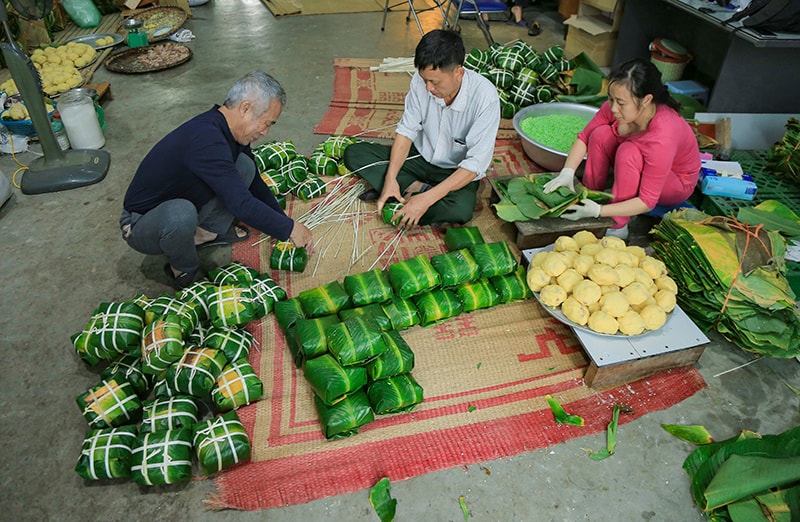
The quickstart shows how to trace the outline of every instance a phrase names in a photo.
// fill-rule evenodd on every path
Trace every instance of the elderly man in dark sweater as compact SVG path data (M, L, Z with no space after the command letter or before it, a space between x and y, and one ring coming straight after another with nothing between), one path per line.
M170 262L164 269L173 278L175 287L182 288L202 278L197 248L202 246L237 242L247 237L247 230L233 225L234 218L264 233L280 240L290 239L298 246L304 246L313 254L313 238L308 228L286 216L273 195L257 174L250 143L266 135L281 113L286 97L284 90L276 80L266 73L255 71L242 77L233 85L222 106L218 105L186 122L159 141L144 158L136 172L126 193L120 222L123 238L134 249L145 254L166 256Z

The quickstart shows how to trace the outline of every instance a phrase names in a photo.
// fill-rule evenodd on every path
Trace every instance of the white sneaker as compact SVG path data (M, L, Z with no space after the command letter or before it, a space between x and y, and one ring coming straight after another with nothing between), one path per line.
M626 223L623 227L617 228L607 228L605 235L619 238L627 241L629 235L628 226Z

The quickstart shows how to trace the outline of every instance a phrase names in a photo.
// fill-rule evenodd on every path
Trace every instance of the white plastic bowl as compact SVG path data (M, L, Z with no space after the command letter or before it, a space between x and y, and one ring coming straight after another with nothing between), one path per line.
M555 102L535 104L524 108L517 112L513 119L514 128L521 138L524 151L535 163L550 172L559 172L563 167L568 153L553 149L542 144L529 137L521 130L520 123L524 118L556 114L577 116L585 119L587 124L598 111L596 107L573 103Z

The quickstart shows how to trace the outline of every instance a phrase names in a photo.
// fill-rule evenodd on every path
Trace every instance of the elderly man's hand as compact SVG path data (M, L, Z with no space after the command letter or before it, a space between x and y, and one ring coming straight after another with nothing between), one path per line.
M377 201L377 210L379 215L380 215L384 206L388 200L393 198L402 203L406 201L402 196L399 185L396 180L385 180L379 199Z
M295 246L300 247L305 247L309 255L314 254L314 243L311 231L305 226L299 222L295 221L290 237Z
M401 218L397 226L408 228L418 225L420 220L433 203L428 198L426 193L420 193L407 200L402 208L395 214L395 218Z

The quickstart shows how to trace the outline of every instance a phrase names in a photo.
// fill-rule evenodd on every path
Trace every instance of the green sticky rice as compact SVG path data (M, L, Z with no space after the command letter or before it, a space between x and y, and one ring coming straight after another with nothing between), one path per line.
M578 134L587 125L587 120L578 116L570 115L551 114L524 118L520 123L520 127L524 134L538 143L555 150L566 153L570 149Z

